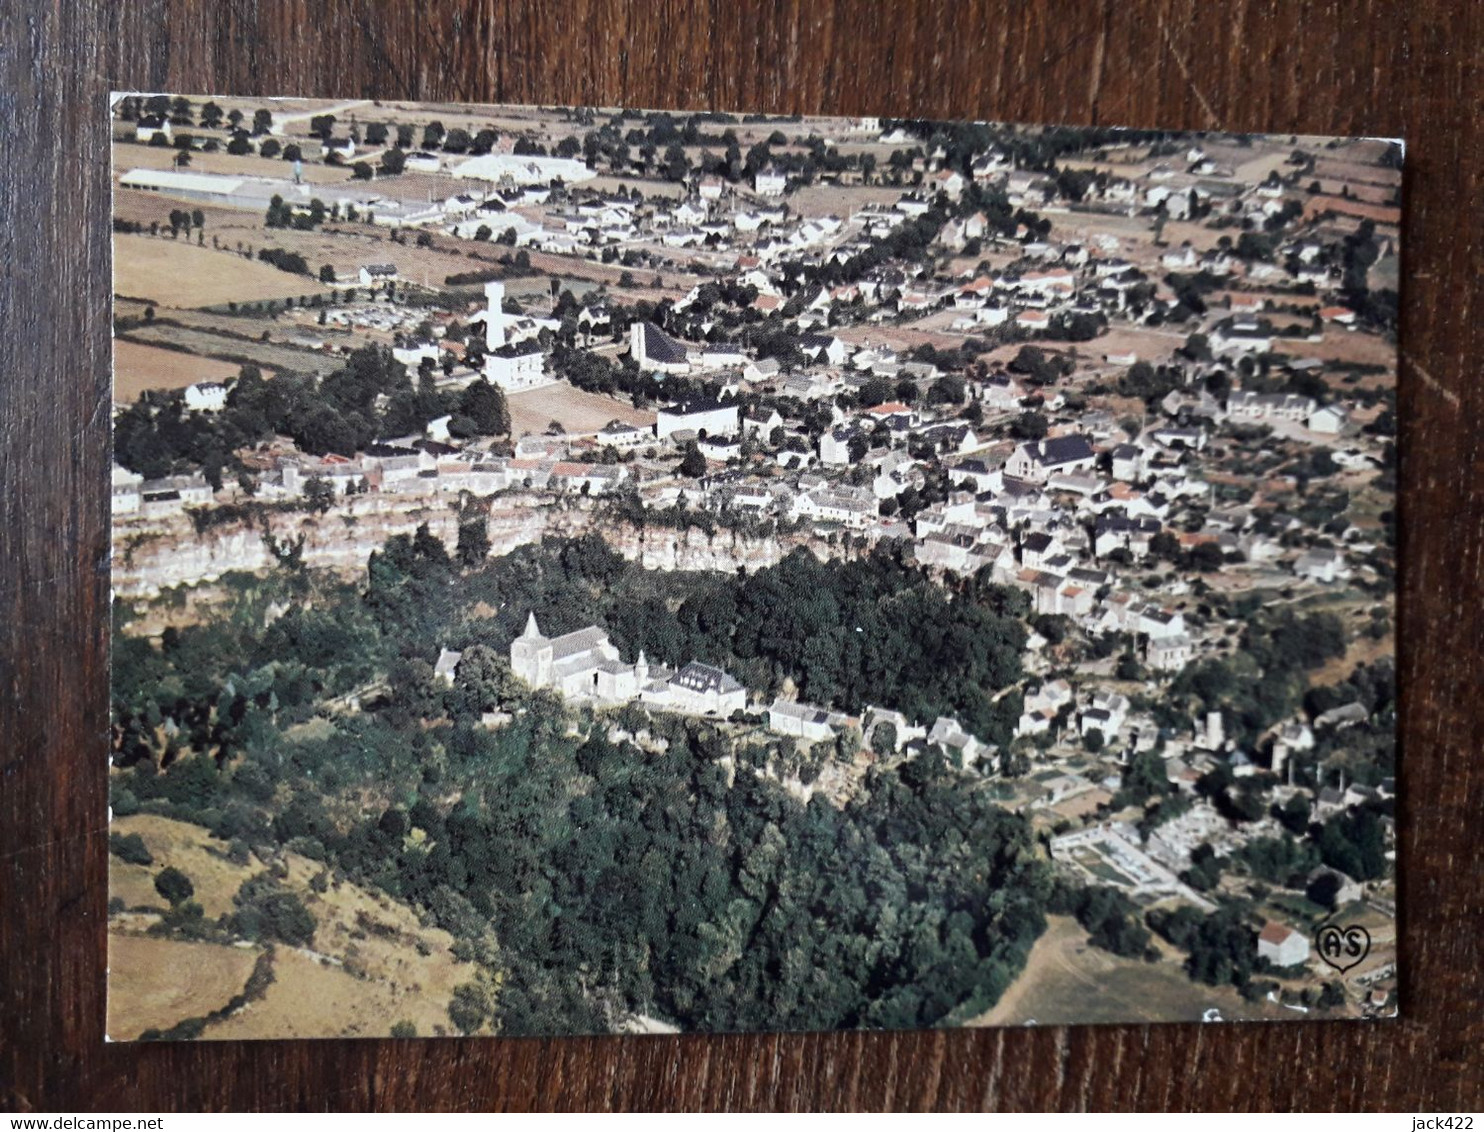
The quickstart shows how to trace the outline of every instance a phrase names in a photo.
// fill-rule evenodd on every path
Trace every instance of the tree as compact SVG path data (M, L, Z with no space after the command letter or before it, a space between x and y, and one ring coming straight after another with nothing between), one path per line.
M897 734L895 726L889 722L879 722L872 731L871 746L873 752L879 756L885 757L894 753L897 745Z
M318 275L320 282L327 284L334 284L337 280L336 273L333 267L329 263L321 266Z
M356 161L352 166L352 175L354 179L370 181L374 175L374 171L370 163L363 161Z
M706 461L695 441L690 441L687 445L679 467L680 474L693 479L703 477L706 472Z
M405 1019L394 1023L390 1029L389 1036L396 1039L405 1039L417 1037L417 1029L415 1024L411 1021ZM385 134L385 126L380 128Z
M1319 1008L1327 1010L1344 1005L1346 998L1343 982L1335 981L1329 981L1324 984L1317 1001Z
M448 1008L449 1018L462 1034L469 1035L478 1032L489 1019L491 1014L491 1003L485 989L477 981L471 981L455 987Z
M384 150L379 162L379 171L384 175L398 175L404 171L406 158L404 151L398 148Z
M477 565L488 556L491 546L488 534L488 522L481 516L459 524L456 554L460 563L468 568Z
M1012 436L1018 439L1030 441L1041 440L1046 436L1049 429L1049 423L1046 417L1033 411L1027 411L1018 416L1011 424L1010 429Z
M243 883L234 899L237 909L230 920L234 931L248 939L273 939L292 946L303 946L312 942L317 922L295 893L282 889L276 880L267 874L258 874Z
M503 390L489 382L486 378L481 377L469 385L460 395L458 412L471 422L475 435L490 436L507 434L510 428L510 419L507 402Z
M154 883L155 890L173 906L190 898L194 893L194 886L186 874L172 866L166 866L155 876Z
M153 863L153 858L141 835L137 833L123 834L115 832L109 835L109 848L111 853L127 863L139 865L148 865Z
M321 514L328 512L335 502L336 494L333 484L319 476L313 476L305 481L303 491L304 500L310 509Z

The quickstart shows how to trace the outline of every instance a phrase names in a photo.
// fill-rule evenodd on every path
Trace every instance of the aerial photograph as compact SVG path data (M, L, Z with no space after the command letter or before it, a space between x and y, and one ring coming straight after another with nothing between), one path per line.
M1378 139L699 112L129 93L112 96L113 420L108 1034L116 1041L839 1030L1114 1023L1388 1019L1396 1014L1396 403L1402 144Z

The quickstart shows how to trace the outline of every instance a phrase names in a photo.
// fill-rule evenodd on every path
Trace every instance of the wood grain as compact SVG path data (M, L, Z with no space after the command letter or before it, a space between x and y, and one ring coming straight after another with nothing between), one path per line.
M1484 511L1480 381L1484 6L1470 1L1101 0L983 5L964 0L713 0L709 3L288 0L2 1L0 5L0 232L5 250L0 279L0 599L6 641L0 679L0 1109L707 1108L1478 1108L1484 1105L1484 878L1480 684ZM106 870L103 732L106 725L109 214L106 95L110 88L884 114L1287 132L1402 135L1406 140L1402 409L1403 1019L1392 1023L1109 1027L913 1034L107 1046L103 1043Z

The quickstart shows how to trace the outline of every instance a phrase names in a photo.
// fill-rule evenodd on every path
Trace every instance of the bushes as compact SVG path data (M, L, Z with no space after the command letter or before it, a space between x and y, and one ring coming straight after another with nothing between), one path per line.
M238 910L231 917L230 925L237 934L252 940L277 940L292 946L302 946L311 943L317 923L297 895L284 889L271 877L261 874L245 882L233 898Z
M166 866L155 877L154 884L155 890L173 906L190 898L194 893L194 887L188 876L180 870L172 866Z
M112 833L109 838L109 848L111 853L127 863L147 866L153 863L153 857L141 836L137 833L126 834Z
M1103 886L1090 886L1076 890L1063 890L1053 904L1071 913L1089 934L1089 941L1095 946L1120 956L1153 960L1158 954L1149 946L1150 933L1140 921L1138 909L1128 897L1114 888Z
M307 260L302 255L279 248L260 248L257 254L258 259L286 272L307 275L311 274Z

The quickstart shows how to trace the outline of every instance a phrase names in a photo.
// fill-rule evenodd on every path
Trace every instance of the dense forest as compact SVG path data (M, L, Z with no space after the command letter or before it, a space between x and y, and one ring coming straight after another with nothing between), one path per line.
M552 634L600 620L624 650L651 649L656 660L695 655L730 664L758 688L790 678L839 703L879 694L934 708L975 707L984 690L1018 676L1019 621L971 598L933 597L919 572L885 555L856 564L822 564L805 555L736 579L650 574L619 559L599 539L555 540L470 567L425 532L394 540L371 561L364 585L346 585L289 565L264 578L229 578L227 599L207 621L165 630L156 643L130 631L122 610L114 640L114 813L157 812L207 826L239 855L291 849L408 902L457 937L460 953L481 963L488 975L461 989L450 1015L458 1027L524 1034L606 1030L638 1012L694 1029L795 1029L946 1024L985 1010L1012 980L1042 927L1052 882L1024 820L998 807L984 784L931 755L870 769L844 806L791 793L774 776L814 777L820 759L854 759L846 744L802 756L793 743L753 728L625 708L600 720L511 679L504 650L532 608ZM220 926L185 919L179 903L167 929L300 943L311 926L282 893L253 891ZM465 649L453 686L434 680L428 660L443 643ZM950 649L975 660L969 667L939 664ZM494 728L480 722L489 710L509 718ZM813 641L833 641L827 667ZM854 645L828 634L844 624Z

